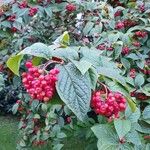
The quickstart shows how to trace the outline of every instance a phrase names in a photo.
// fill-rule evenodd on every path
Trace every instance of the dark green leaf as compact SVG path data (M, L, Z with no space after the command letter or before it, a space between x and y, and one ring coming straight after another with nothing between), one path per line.
M132 112L130 108L128 107L127 106L125 113L126 119L130 120L133 124L134 123L137 122L140 117L141 114L139 108L137 108L135 112Z
M120 144L119 140L119 136L118 138L116 131L115 133L114 127L113 129L110 125L106 124L100 124L102 125L98 125L94 126L91 128L94 133L98 139L98 145L97 143L98 150L118 150L116 149L121 150L133 150L132 146L127 143L123 144Z
M142 74L138 74L135 78L135 86L140 87L144 84L145 80Z
M143 118L146 119L150 119L150 105L149 105L144 109L143 114Z
M18 110L19 106L19 104L17 103L13 105L12 110L13 114L16 114Z
M88 74L91 85L91 89L95 90L97 81L98 79L98 75L96 69L93 67L92 67L88 70Z
M114 125L118 135L121 140L131 129L131 122L129 120L125 120L117 119L118 120L114 120Z
M91 68L92 64L89 62L85 60L75 61L77 60L71 60L72 63L78 68L82 75L83 75Z
M93 28L94 24L93 22L87 22L87 23L83 30L84 35L88 35L88 34L92 28Z
M51 51L49 47L46 45L42 43L36 43L32 45L31 46L26 48L17 55L25 55L26 54L35 56L44 58L48 59L51 58L52 54L51 56Z
M77 47L69 47L65 48L58 48L52 51L52 55L53 57L57 57L62 59L66 61L70 59L74 60L78 60L79 58L77 50Z
M119 71L118 70L113 68L99 67L98 70L98 74L108 77L112 79L115 79L116 80L123 85L127 84L125 83L125 79L121 76Z
M126 139L127 141L132 143L136 145L141 145L141 141L138 133L135 129L133 129L126 135Z
M60 97L66 104L75 114L80 120L83 120L85 118L88 111L90 107L91 91L90 84L88 79L86 75L83 76L75 66L71 63L68 64L63 66L58 66L58 68L60 71L59 75L58 76L58 81L56 85L57 91Z

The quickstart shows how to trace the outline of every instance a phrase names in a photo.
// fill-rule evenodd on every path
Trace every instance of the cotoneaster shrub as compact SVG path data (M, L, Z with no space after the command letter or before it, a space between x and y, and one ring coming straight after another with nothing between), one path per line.
M16 54L7 61L7 65L15 74L19 75L19 67L21 64L21 75L24 71L28 73L24 65L29 60L33 65L31 69L36 68L36 70L42 69L42 79L39 84L40 91L35 85L35 81L39 81L39 76L32 74L37 72L30 73L28 83L23 85L27 94L21 92L20 99L13 108L14 114L17 110L23 115L19 127L22 132L22 138L17 149L29 148L31 145L38 146L51 142L51 149L62 149L61 139L67 136L69 131L72 133L83 134L89 142L88 148L91 149L91 144L94 143L93 149L96 149L96 136L98 140L97 147L99 150L106 149L149 149L149 101L150 97L149 82L149 33L150 29L149 24L149 1L118 1L112 0L97 2L85 1L81 2L73 1L66 2L62 1L56 1L16 2L11 5L9 10L3 13L1 26L4 32L12 34L13 44L13 48ZM46 90L42 83L47 84L46 77L55 67L59 72L56 77L57 79L52 89L56 88L52 98L47 93L52 90ZM16 26L17 19L23 21ZM80 16L80 20L76 19L77 15ZM23 76L22 81L25 80Z

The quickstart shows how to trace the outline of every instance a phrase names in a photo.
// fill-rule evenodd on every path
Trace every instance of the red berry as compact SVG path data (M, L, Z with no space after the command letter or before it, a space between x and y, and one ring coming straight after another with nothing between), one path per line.
M32 66L32 62L31 61L27 61L25 65L27 69L28 68L31 68Z
M12 27L11 30L13 32L17 32L19 30L15 27Z
M71 4L67 4L66 6L66 10L69 12L72 12L76 10L76 6L75 5L70 3Z
M66 120L66 121L69 125L71 122L71 117L67 117Z

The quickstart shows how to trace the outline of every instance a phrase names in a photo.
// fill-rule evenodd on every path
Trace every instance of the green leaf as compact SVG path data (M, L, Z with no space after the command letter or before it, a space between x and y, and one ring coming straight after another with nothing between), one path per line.
M146 149L144 150L149 150L150 148L150 143L149 143L146 145Z
M23 55L14 55L16 56L12 56L8 59L7 63L6 63L8 68L15 74L19 76L19 70L21 61L23 57Z
M21 140L19 144L20 144L21 147L25 147L26 145L25 141L23 140Z
M17 103L13 105L12 110L13 114L16 114L18 110L19 106L19 104Z
M135 86L140 87L144 84L145 80L142 74L138 74L135 78Z
M115 43L115 49L114 54L114 58L117 59L120 55L122 51L123 43L122 41L119 41Z
M108 77L112 79L115 79L116 80L123 85L125 85L126 84L125 79L121 76L119 71L117 70L119 69L110 68L102 67L98 67L98 74Z
M61 42L69 45L70 43L70 39L69 35L67 31L65 31L62 36L62 38Z
M127 59L123 58L121 58L121 62L126 69L129 70L130 68L130 63Z
M93 22L87 22L87 23L84 28L83 31L84 35L88 35L88 34L92 28L93 28L94 24Z
M5 81L3 76L4 75L0 74L0 89L4 86L5 82L3 81Z
M55 147L54 145L53 150L61 150L63 146L63 144L55 144Z
M146 119L150 119L150 105L149 105L144 109L143 114L143 118Z
M43 103L41 107L44 112L47 112L47 105Z
M57 138L63 138L67 137L65 133L61 132L62 133L57 133Z
M130 120L133 124L134 123L137 122L140 117L141 114L139 108L137 108L135 112L132 112L130 108L128 106L125 111L125 115L126 119Z
M118 120L114 120L114 125L118 135L121 140L131 129L131 122L129 120L125 120L117 119Z
M119 38L119 33L111 33L109 34L108 35L108 39L110 43L112 43L117 42L117 41Z
M135 125L135 129L140 132L143 133L150 134L150 126L149 128L150 125L144 121L139 121L139 125L137 122Z
M57 38L53 43L56 45L58 45L66 47L68 44L69 46L70 40L70 39L69 35L67 31L65 31L62 35Z
M114 142L111 143L116 143L116 139L118 139L118 136L117 135L110 125L106 124L98 124L100 125L96 125L91 128L95 135L98 139L107 139L109 142L109 140ZM113 135L113 139L112 137Z
M92 64L89 62L85 60L75 61L77 60L71 60L72 63L78 68L82 75L84 75L89 69L90 67L91 69Z
M133 127L130 132L126 135L126 139L127 141L132 143L136 145L141 145L141 141L138 133Z
M50 17L52 17L52 11L50 7L46 7L45 10L46 14Z
M39 114L35 114L34 117L36 119L40 119L41 118Z
M108 65L108 61L110 65L110 58L104 57L106 56L101 56L101 52L97 50L92 48L90 49L87 47L81 47L80 50L81 58L82 56L81 60L85 60L91 63L93 63L91 64L95 67L103 66L104 64L105 66ZM112 67L112 64L111 65Z
M97 81L98 79L98 75L96 69L93 67L91 67L88 71L89 81L90 79L91 87L94 91L95 90Z
M128 97L127 96L127 101L129 105L132 112L135 112L137 108L136 105L136 104L133 100Z
M94 126L91 128L94 133L98 139L98 143L97 144L98 150L133 150L133 149L128 143L122 144L120 144L119 140L119 136L118 138L116 131L115 133L114 127L113 129L110 125L106 124L100 124L102 125L98 125Z
M32 60L33 65L38 66L41 62L42 58L38 57L34 57Z
M32 111L36 111L35 110L38 106L39 105L39 101L37 100L33 100L31 104L31 107Z
M53 57L57 57L62 59L66 61L71 59L76 60L80 59L79 58L78 54L77 49L80 49L76 47L68 47L66 48L58 48L52 51L52 55Z
M85 118L88 111L90 107L91 91L90 84L88 79L86 75L82 75L76 67L71 63L68 64L63 66L60 66L59 64L58 68L60 71L59 75L58 76L58 80L56 86L57 91L60 97L66 104L75 114L80 120L83 120Z
M52 54L51 56L51 51L49 47L46 45L42 43L36 43L26 48L19 53L17 54L20 55L25 55L25 54L34 56L41 57L47 59L51 58Z
M140 56L139 58L136 54L132 53L128 55L127 58L129 58L133 60L140 60Z

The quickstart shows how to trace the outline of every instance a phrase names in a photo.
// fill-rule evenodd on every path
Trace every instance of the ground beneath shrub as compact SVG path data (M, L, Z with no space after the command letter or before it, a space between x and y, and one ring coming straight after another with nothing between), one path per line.
M10 116L0 116L0 150L16 150L16 146L18 134L17 125L18 127L18 119L14 117ZM70 138L65 140L64 143L65 144L63 150L84 150L85 148L85 141L72 137L70 140ZM50 150L47 145L47 147L41 148L31 149L34 150Z

